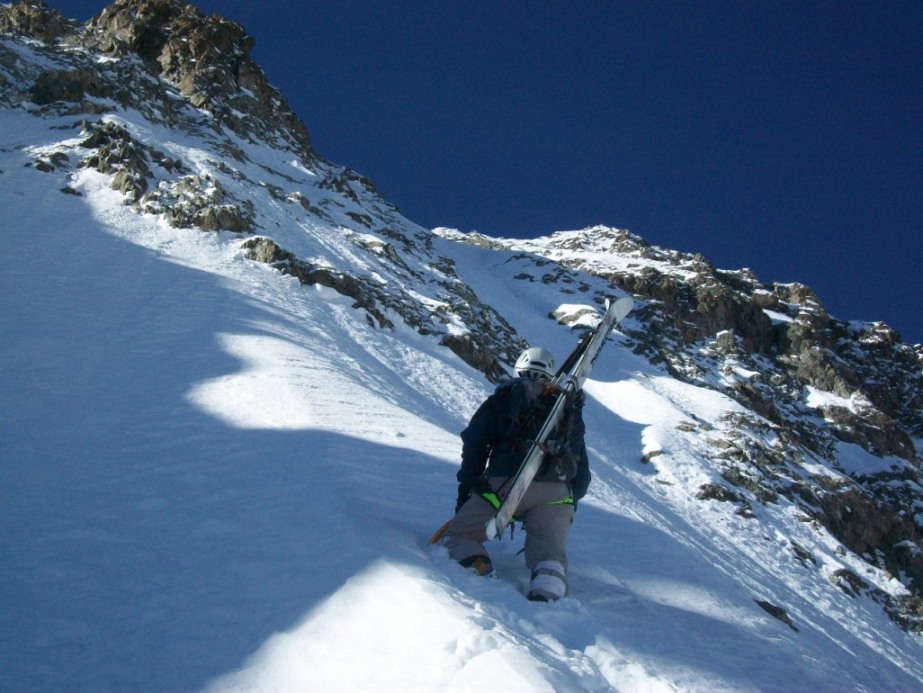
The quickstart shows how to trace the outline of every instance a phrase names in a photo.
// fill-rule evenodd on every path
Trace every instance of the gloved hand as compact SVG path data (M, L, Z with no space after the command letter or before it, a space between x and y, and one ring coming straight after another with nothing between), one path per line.
M468 483L463 483L459 484L455 511L456 515L462 507L472 495L480 495L491 490L488 480L484 477L480 476Z
M455 513L457 514L461 508L467 501L470 498L471 494L470 486L466 484L459 484L458 493L455 509Z
M539 446L546 455L562 455L566 450L566 446L563 441L555 440L548 440L543 443L539 443Z

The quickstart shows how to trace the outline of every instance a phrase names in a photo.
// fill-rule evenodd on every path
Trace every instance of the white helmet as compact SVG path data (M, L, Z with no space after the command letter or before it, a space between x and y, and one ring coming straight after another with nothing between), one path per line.
M554 377L555 373L555 365L553 355L545 349L536 347L525 350L519 357L514 367L516 374L520 377L526 377L542 379L550 379Z

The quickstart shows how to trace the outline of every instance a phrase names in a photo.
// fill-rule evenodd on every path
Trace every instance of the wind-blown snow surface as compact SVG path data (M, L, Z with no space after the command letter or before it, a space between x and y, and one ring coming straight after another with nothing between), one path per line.
M522 596L521 534L490 545L502 579L484 580L460 569L426 540L453 508L460 431L491 386L446 349L408 328L373 329L349 301L328 289L307 288L269 268L242 259L239 236L173 229L132 212L98 175L84 170L76 184L85 197L62 194L59 178L26 167L23 152L3 146L0 158L0 207L3 211L0 466L0 690L299 691L406 690L907 690L923 688L920 640L899 630L870 599L853 600L815 574L845 566L867 574L783 501L754 521L735 515L730 504L694 501L692 490L711 478L700 460L706 439L682 424L709 424L720 437L721 417L738 406L719 394L678 383L633 354L616 334L588 383L587 419L595 482L577 514L570 545L572 594L558 604L532 604ZM552 287L515 281L514 257L436 240L482 299L514 317L520 334L565 356L576 337L547 317L559 304L575 302ZM4 114L0 129L40 141L48 125ZM810 547L819 566L793 566L791 541ZM786 607L797 632L759 608L756 599Z

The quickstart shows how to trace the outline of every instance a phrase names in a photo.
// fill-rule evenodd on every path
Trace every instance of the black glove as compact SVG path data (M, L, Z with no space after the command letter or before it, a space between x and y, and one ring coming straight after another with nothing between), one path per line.
M455 513L457 514L461 508L471 496L470 486L466 484L459 484L458 493L455 509Z
M544 453L551 456L558 456L563 454L568 450L565 442L557 440L548 440L543 443L537 443Z
M458 489L458 495L456 503L455 511L456 515L462 507L472 495L480 495L491 490L488 480L485 477L481 476L476 478L469 483L460 483Z

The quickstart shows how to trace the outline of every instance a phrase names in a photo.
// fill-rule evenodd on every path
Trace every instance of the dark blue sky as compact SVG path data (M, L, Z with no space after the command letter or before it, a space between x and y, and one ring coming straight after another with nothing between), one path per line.
M922 342L923 178L923 2L860 2L721 0L674 2L420 0L416 2L199 0L198 7L242 24L256 39L253 56L305 122L320 154L372 178L383 194L415 222L514 237L534 236L600 223L629 229L655 245L703 254L723 269L751 267L762 281L799 281L814 287L831 313L843 319L885 320L911 342ZM85 20L109 2L49 0L67 15Z

